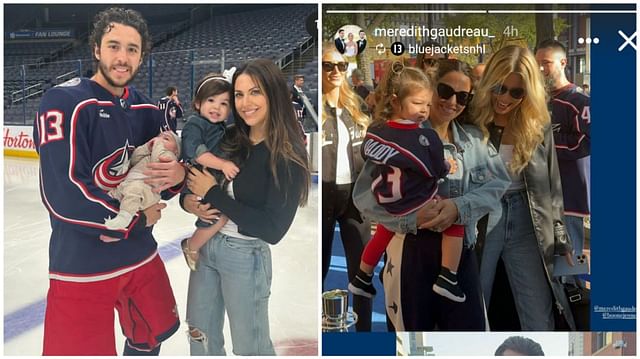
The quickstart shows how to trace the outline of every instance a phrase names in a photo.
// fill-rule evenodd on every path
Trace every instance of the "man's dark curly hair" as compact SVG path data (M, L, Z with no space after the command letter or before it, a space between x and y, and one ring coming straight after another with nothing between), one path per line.
M112 27L111 24L116 23L132 27L140 34L142 42L141 46L142 58L150 52L151 46L151 40L146 21L144 19L140 13L134 10L119 8L108 8L96 14L94 21L94 27L89 39L89 44L92 54L96 45L100 47L103 36L110 31Z

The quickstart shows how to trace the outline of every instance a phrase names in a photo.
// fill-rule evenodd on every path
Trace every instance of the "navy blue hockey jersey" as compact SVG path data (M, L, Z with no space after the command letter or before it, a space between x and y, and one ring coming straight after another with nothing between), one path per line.
M388 122L384 125L369 128L361 149L364 158L377 164L372 185L372 190L379 204L393 215L403 215L413 212L430 200L437 194L439 179L444 178L448 173L449 167L444 158L443 145L436 132L431 129L421 128L416 124L403 124L395 122Z
M134 269L152 259L157 254L157 244L152 235L152 227L135 226L140 216L136 215L130 226L118 231L110 231L104 226L105 218L117 216L119 203L106 193L117 186L126 176L129 168L129 158L135 147L143 144L158 134L165 122L162 112L144 96L132 88L126 88L122 97L115 96L92 80L76 78L51 89L43 96L34 124L34 141L40 157L40 186L42 201L49 212L52 230L49 248L49 269L51 278L72 281L93 281L111 278ZM105 243L99 239L100 235L123 239L117 242ZM178 192L164 191L163 198L168 199Z
M574 84L570 84L554 93L551 102L552 125L559 169L561 178L565 213L578 216L584 216L590 213L587 187L590 186L588 159L585 158L590 155L590 98L582 93L581 89Z
M571 84L554 93L552 100L552 123L554 136L554 140L559 160L575 160L590 155L590 98L582 93L580 89L574 84Z
M304 122L305 112L304 105L294 101L292 101L292 105L297 119L300 123L303 123Z
M177 120L183 117L183 111L182 106L178 104L168 96L166 96L161 98L158 102L158 107L164 114L166 124L166 128L176 132L177 128Z

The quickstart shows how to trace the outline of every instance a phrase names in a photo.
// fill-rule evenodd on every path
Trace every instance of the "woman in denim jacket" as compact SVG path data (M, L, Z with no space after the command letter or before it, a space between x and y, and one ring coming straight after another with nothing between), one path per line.
M510 182L508 174L496 150L486 142L481 131L473 125L461 125L458 120L464 117L472 88L471 68L466 63L456 60L440 60L438 75L438 85L432 101L430 123L444 144L445 158L455 159L458 169L446 178L444 183L439 185L439 195L446 198L437 202L432 201L416 212L402 217L392 217L377 204L371 190L371 175L374 165L367 162L356 183L353 196L356 205L364 215L378 221L397 234L387 248L387 255L383 276L389 330L401 331L429 331L435 328L442 330L485 330L485 318L477 262L473 249L476 239L476 222L499 205L499 201ZM453 302L434 293L429 284L434 282L440 271L441 241L441 232L453 223L465 225L465 244L458 272L459 285L467 295L467 300L462 303Z
M501 209L490 214L486 239L482 246L481 266L480 270L483 290L487 307L490 303L498 259L502 257L515 303L521 330L555 330L554 307L560 311L569 327L575 330L574 321L561 282L552 276L554 255L565 255L570 263L571 245L567 238L562 221L564 210L561 184L542 76L535 59L528 49L517 46L507 46L495 53L489 61L473 101L473 120L491 140L505 163L512 180L510 187L501 200Z

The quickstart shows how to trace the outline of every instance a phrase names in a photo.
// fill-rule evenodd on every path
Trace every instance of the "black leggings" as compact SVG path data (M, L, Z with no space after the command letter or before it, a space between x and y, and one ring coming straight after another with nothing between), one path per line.
M334 183L322 182L322 269L323 289L324 291L324 282L329 270L331 258L331 251L336 221L340 227L340 237L342 241L346 258L348 278L352 280L357 274L363 249L370 238L371 232L370 222L363 219L353 203L352 196L353 184L338 185ZM357 331L371 331L372 300L361 296L354 296L353 308L359 319L355 326Z

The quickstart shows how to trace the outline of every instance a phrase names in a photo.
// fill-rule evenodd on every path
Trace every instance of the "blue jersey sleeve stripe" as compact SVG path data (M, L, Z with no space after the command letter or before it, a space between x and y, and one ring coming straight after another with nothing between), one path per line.
M566 149L570 151L575 150L579 148L581 143L586 136L583 132L581 127L579 118L580 112L573 103L560 99L556 98L553 101L561 104L571 109L572 112L575 113L574 120L574 124L576 133L580 133L581 135L577 142L573 147L568 144L560 144L556 143L555 148Z
M132 105L129 107L133 110L146 109L158 110L159 112L159 108L156 105L152 104L140 104L136 105Z
M88 105L96 104L104 106L113 106L113 103L106 101L99 101L94 98L80 102L76 107L73 112L70 127L70 137L69 141L70 145L69 180L76 185L86 199L92 202L100 204L105 208L117 214L120 210L109 204L106 199L105 199L94 196L81 180L75 177L76 157L76 125L81 110Z
M582 134L575 145L571 147L570 147L567 145L563 145L555 144L555 148L566 149L570 151L576 150L576 149L580 148L581 143L586 137L586 135Z

